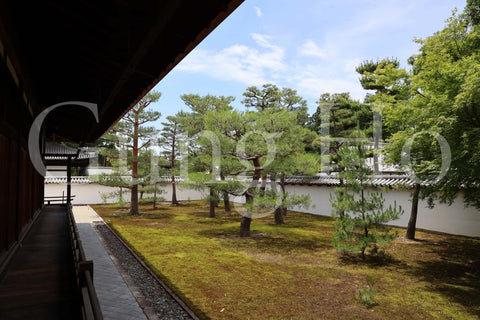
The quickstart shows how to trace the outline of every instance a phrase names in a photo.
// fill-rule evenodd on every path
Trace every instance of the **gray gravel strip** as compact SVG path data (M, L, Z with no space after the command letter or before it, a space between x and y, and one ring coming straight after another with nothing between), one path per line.
M122 276L147 316L150 320L159 319L173 320L176 319L185 319L192 320L192 318L179 304L145 268L132 254L112 232L108 227L102 223L94 223L94 228L104 244L106 250L119 270Z

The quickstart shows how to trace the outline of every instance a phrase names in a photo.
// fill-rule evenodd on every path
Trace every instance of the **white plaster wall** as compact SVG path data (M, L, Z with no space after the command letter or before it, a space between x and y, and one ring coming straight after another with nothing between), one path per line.
M417 228L454 234L478 237L480 237L480 211L471 207L465 208L463 204L463 196L460 194L456 201L451 206L437 203L433 209L428 209L426 201L420 201L417 222ZM321 186L311 186L289 185L286 187L286 191L298 194L310 194L311 200L311 205L309 209L299 208L293 210L325 216L331 216L332 208L329 200L330 194L334 191L333 187ZM117 189L117 188L94 184L72 184L72 194L76 195L73 204L92 204L103 203L99 192L111 192ZM390 222L391 225L406 227L409 219L411 206L410 195L410 191L402 191L392 190L384 194L386 206L395 202L404 209L405 213L397 220ZM205 198L207 193L185 188L180 185L177 189L177 198L180 200L197 200ZM61 196L63 190L66 196L66 184L45 184L45 196ZM161 188L166 191L161 196L167 200L171 200L171 186L168 185ZM231 202L244 203L244 197L231 197ZM129 194L126 190L124 194L124 199L128 202Z
M113 171L111 167L90 167L90 166L86 168L86 174L94 176L95 175L107 174L112 174Z
M66 176L66 172L67 170L66 166L47 166L46 169L47 167L46 175L49 176ZM58 170L63 170L61 171L48 171L51 170L55 170L53 169Z
M99 204L103 203L100 193L110 193L120 189L119 188L106 186L92 183L93 184L72 184L72 193L75 197L72 203L74 204ZM188 189L181 187L177 187L177 200L199 200L206 196L195 190ZM67 184L45 184L45 196L62 196L62 191L66 197ZM171 199L171 186L164 186L160 188L164 190L164 192L158 196L164 197L167 201ZM128 202L130 198L130 194L127 189L123 189L123 194L124 200ZM110 199L108 203L116 202L116 199Z
M177 183L177 184L176 192L177 200L183 200L181 201L188 200L199 200L203 199L207 196L207 192L202 192L195 190L183 187L181 183ZM172 186L170 185L166 185L168 186L163 186L162 189L165 192L160 195L163 197L168 201L170 201L172 197Z
M417 220L417 228L453 234L480 237L480 210L470 207L465 207L463 203L463 197L460 193L455 202L450 206L444 204L436 203L434 209L429 209L426 201L419 200L419 204ZM333 194L333 187L319 186L311 186L289 185L286 191L295 193L299 195L304 194L310 194L312 206L308 209L294 208L298 211L331 217L332 209L329 199L332 192ZM410 216L411 204L409 191L392 190L383 194L385 199L385 207L395 202L402 207L405 213L399 219L391 222L391 225L406 227Z

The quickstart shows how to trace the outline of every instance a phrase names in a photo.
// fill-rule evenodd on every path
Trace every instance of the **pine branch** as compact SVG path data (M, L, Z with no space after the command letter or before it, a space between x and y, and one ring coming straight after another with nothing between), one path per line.
M135 120L130 117L130 116L128 112L124 119L125 120L133 124L135 123Z
M134 134L126 131L124 131L120 129L116 128L112 128L112 130L116 132L129 137L134 138Z
M138 148L139 149L141 149L148 145L151 141L151 139L150 139L147 141L143 144L141 144L143 145Z
M143 124L152 121L150 119L146 119L142 121L139 121L138 124L141 125Z

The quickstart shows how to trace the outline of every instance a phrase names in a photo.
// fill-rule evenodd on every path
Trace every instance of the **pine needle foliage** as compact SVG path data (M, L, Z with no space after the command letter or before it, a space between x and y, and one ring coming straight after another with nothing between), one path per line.
M344 185L337 187L330 200L333 208L333 216L335 220L335 232L333 238L333 244L340 252L360 257L364 260L367 252L373 255L381 254L381 248L387 245L392 240L397 237L385 223L399 218L403 211L401 207L395 204L384 208L385 199L380 191L370 184L372 171L365 162L367 151L366 146L361 144L342 146L339 152L341 158L340 163L346 170L339 173L339 177L345 181Z

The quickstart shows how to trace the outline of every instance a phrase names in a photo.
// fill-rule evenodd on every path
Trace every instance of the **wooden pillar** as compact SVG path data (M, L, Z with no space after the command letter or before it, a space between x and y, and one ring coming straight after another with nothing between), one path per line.
M68 156L67 165L67 204L70 205L71 203L71 156Z

